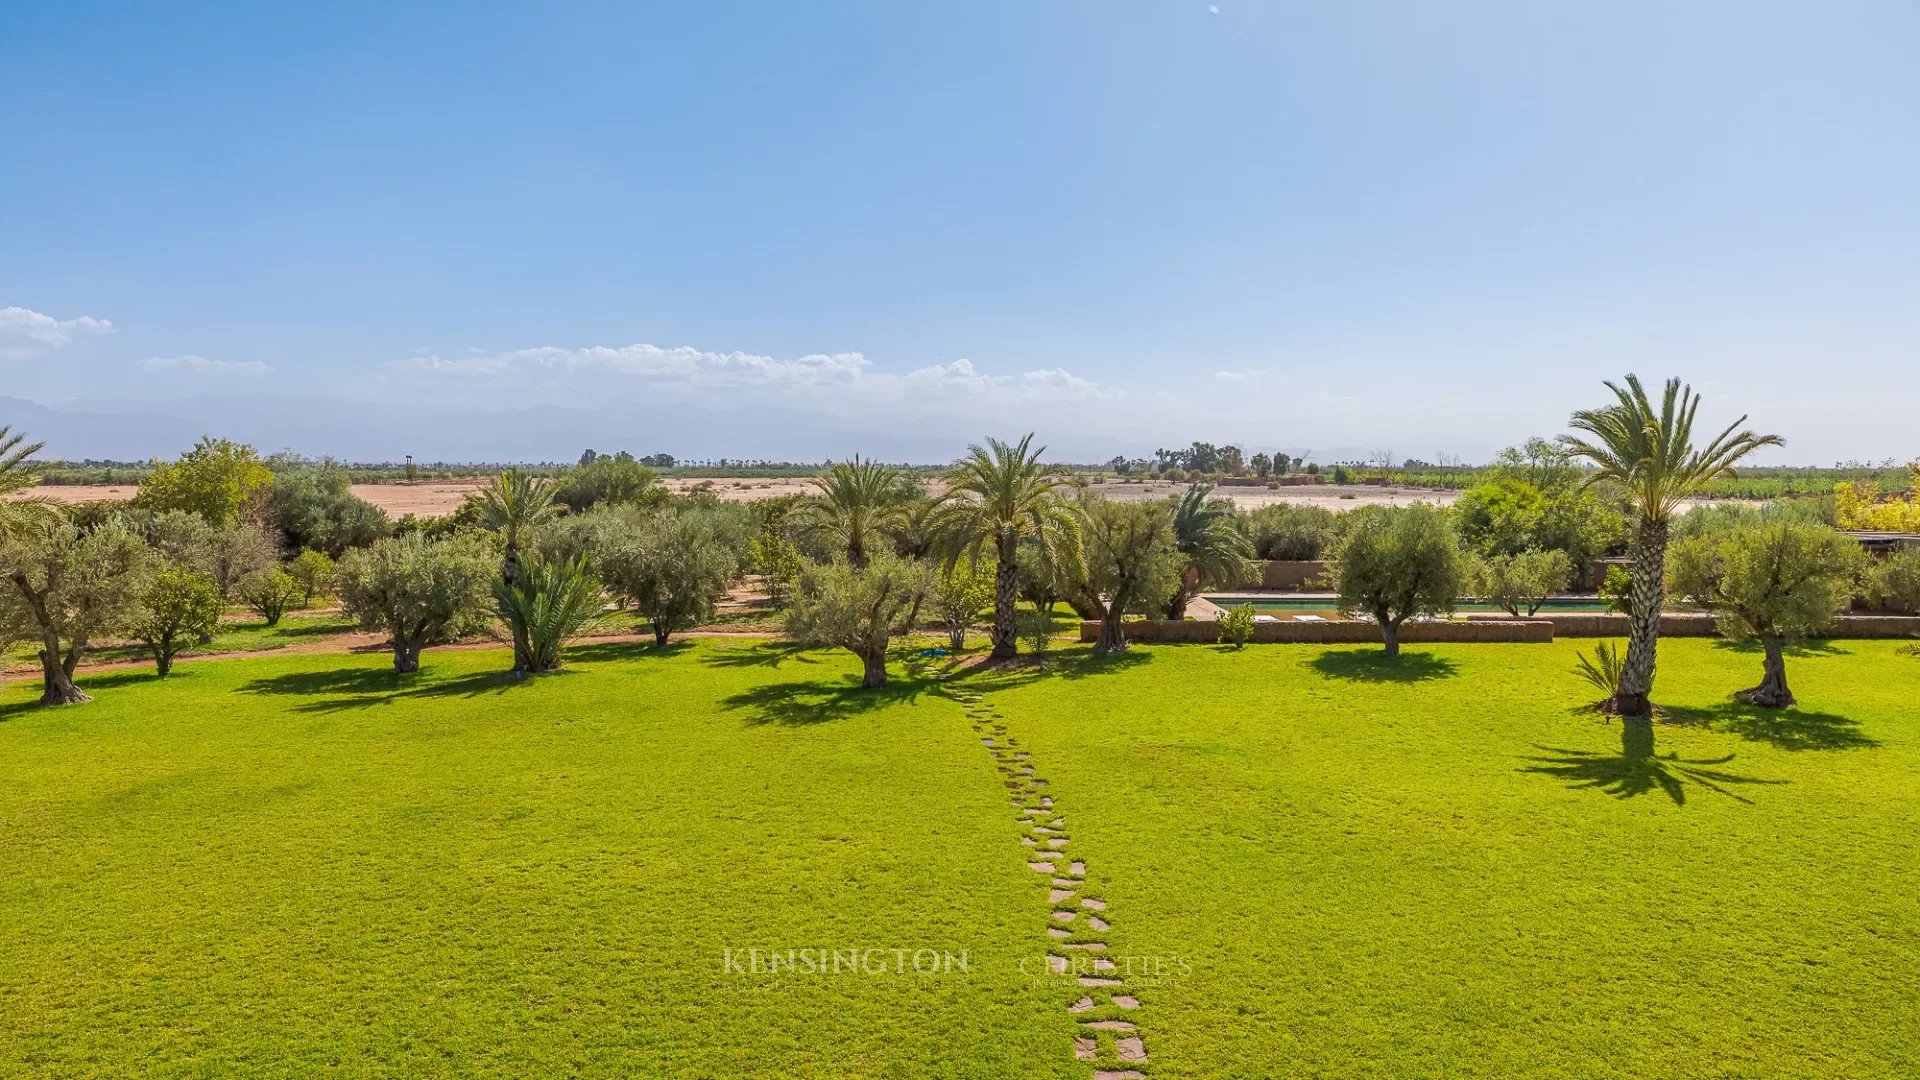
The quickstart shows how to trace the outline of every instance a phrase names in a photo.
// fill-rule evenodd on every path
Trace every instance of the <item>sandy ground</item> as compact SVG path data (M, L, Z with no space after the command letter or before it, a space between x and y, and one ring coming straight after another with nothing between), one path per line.
M1345 510L1367 505L1406 505L1420 500L1447 506L1458 496L1456 492L1415 489L1322 486L1272 489L1260 487L1217 488L1217 494L1231 499L1244 510L1282 502ZM487 481L478 477L407 483L353 484L352 493L398 517L411 513L425 518L452 514L470 493ZM664 485L678 494L701 489L727 501L752 501L783 496L811 494L818 489L806 478L674 478L663 480ZM138 489L132 485L36 486L29 494L63 504L93 501L121 501L131 499ZM1171 497L1185 489L1185 483L1163 482L1125 483L1110 482L1093 485L1094 489L1113 498L1127 500ZM928 489L937 493L943 485L933 480Z
M1311 487L1218 487L1215 494L1231 499L1240 509L1249 510L1278 503L1318 506L1340 512L1370 505L1405 506L1421 501L1447 507L1459 498L1457 491L1411 488L1324 485ZM382 508L396 518L410 513L423 517L445 516L455 511L470 492L486 483L486 478L478 477L409 483L355 484L352 493ZM749 501L791 495L808 495L817 490L807 478L673 478L664 479L664 485L678 494L701 488L726 501ZM131 499L138 489L131 485L40 486L12 497L39 496L61 503ZM1110 497L1125 500L1170 498L1187 488L1185 482L1108 482L1091 485L1093 489ZM943 488L939 481L928 481L928 490L937 493ZM1682 502L1682 513L1694 503Z

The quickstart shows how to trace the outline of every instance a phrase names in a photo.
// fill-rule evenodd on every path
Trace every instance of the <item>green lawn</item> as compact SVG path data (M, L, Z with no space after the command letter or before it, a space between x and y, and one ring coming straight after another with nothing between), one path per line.
M1653 747L1624 744L1621 725L1570 710L1594 694L1569 673L1576 644L1421 647L1389 666L1372 649L1157 647L1104 663L1083 658L1060 663L1052 674L975 678L1046 771L1115 915L1112 944L1119 954L1168 960L1162 985L1142 991L1155 1076L1881 1078L1920 1076L1920 660L1895 655L1893 642L1836 642L1788 661L1802 709L1775 719L1725 703L1726 692L1759 681L1758 654L1692 638L1662 644L1659 690L1681 724L1657 727Z
M398 683L381 656L286 655L188 665L163 684L141 671L93 677L94 704L54 711L31 708L32 684L0 690L0 1075L546 1075L1087 1078L1068 1052L1076 987L1021 974L1045 945L1045 880L1026 869L1001 781L957 705L910 678L875 696L852 690L852 659L755 641L580 647L567 673L513 684L499 650L430 653L418 682ZM1162 646L1103 663L1064 647L1044 669L968 676L1046 778L1112 923L1112 953L1135 970L1150 1077L1905 1077L1920 1071L1920 664L1883 642L1833 642L1789 661L1803 710L1769 719L1724 705L1726 691L1758 681L1758 656L1697 639L1663 645L1659 696L1675 713L1649 750L1576 705L1591 695L1570 673L1573 645L1417 646L1391 668L1360 648ZM768 948L965 950L968 970L930 975L727 972L723 949Z
M844 697L854 663L748 643L651 651L633 646L583 646L569 673L512 684L501 651L432 652L420 683L401 689L382 657L286 656L185 665L164 685L139 672L85 679L98 701L56 712L25 707L32 686L6 685L0 717L0 1072L57 1075L624 1075L714 1077L1070 1077L1058 993L1019 974L1045 903L1012 840L1009 804L955 705L907 682L883 696ZM897 968L895 949L965 952L969 972L835 975L728 973L723 949L886 949L872 964Z

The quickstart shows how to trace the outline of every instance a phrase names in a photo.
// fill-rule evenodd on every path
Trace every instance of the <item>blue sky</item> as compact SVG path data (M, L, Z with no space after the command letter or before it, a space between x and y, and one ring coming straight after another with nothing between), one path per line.
M628 409L702 408L825 418L867 432L1037 426L1056 439L1137 451L1190 439L1477 454L1562 424L1617 374L1683 375L1706 393L1712 419L1744 412L1790 440L1783 461L1914 455L1920 385L1920 9L1910 3L1361 5L1013 2L959 4L274 5L11 3L0 44L0 356L0 397L161 401L212 394Z

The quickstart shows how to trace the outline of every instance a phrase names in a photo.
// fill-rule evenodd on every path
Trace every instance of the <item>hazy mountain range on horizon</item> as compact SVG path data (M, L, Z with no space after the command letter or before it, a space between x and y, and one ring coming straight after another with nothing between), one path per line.
M0 423L46 444L45 459L135 461L176 456L204 434L251 443L265 453L280 451L359 462L398 462L410 455L419 463L567 462L586 450L668 453L684 460L725 459L813 462L859 454L895 462L938 465L952 460L985 435L1009 438L1023 435L988 417L950 417L918 424L911 434L886 430L896 419L884 416L853 420L794 409L746 408L724 411L689 406L574 408L545 405L500 410L264 395L212 395L167 401L141 401L89 398L48 405L16 397L0 397ZM1054 460L1093 463L1115 457L1149 458L1156 447L1109 436L1042 429L1036 434ZM1314 447L1240 442L1248 453L1277 450L1323 462L1366 459L1385 447ZM1484 461L1495 448L1475 447L1455 451L1466 461ZM1230 435L1196 431L1188 441L1236 442ZM1397 458L1431 456L1412 449L1393 451Z

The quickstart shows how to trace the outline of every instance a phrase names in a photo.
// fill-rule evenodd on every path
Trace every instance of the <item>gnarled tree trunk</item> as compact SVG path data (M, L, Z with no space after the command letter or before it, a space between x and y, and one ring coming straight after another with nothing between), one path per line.
M417 672L419 665L419 659L422 647L418 641L404 641L396 637L391 643L393 655L393 668L396 673L405 674Z
M73 650L63 660L58 649L57 641L51 639L41 648L40 657L43 669L43 693L39 703L43 705L62 705L88 702L93 699L77 687L72 680L73 661L77 659L78 649Z
M1784 641L1777 635L1762 635L1760 639L1764 649L1764 673L1762 682L1756 687L1741 694L1742 699L1753 705L1768 708L1785 708L1795 704L1795 699L1788 686L1784 663Z
M863 676L862 687L873 688L883 686L889 681L885 665L886 656L884 650L860 653L863 664Z
M1117 654L1125 651L1129 648L1124 632L1122 605L1116 599L1108 604L1101 617L1101 630L1093 651L1098 654Z
M663 648L668 644L672 629L669 621L661 619L651 620L651 626L656 647Z
M1665 599L1664 562L1669 527L1665 521L1642 518L1634 543L1628 653L1623 666L1619 691L1612 703L1611 711L1624 717L1651 718L1650 694L1654 683L1661 612Z
M1400 643L1399 638L1400 620L1391 616L1383 609L1375 612L1376 621L1382 635L1385 657L1396 658L1399 654Z

